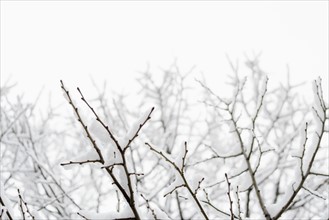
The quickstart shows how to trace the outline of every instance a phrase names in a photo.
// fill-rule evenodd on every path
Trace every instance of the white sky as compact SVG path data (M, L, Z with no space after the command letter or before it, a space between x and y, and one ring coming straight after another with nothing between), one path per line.
M328 1L263 1L211 1L207 2L169 1L165 2L135 1L23 1L5 1L1 0L1 84L12 75L12 82L17 81L19 87L30 97L34 97L43 85L56 96L62 97L59 87L59 80L62 79L70 85L86 88L91 85L90 74L98 83L107 80L113 89L127 88L133 85L137 71L144 71L148 62L156 69L160 67L167 68L177 57L179 66L186 70L193 65L197 65L197 71L202 71L212 86L221 85L224 76L229 72L226 54L234 59L239 58L242 62L245 54L262 51L261 62L273 81L281 80L286 72L286 64L290 65L292 79L297 82L314 80L318 75L323 78L325 91L328 91Z

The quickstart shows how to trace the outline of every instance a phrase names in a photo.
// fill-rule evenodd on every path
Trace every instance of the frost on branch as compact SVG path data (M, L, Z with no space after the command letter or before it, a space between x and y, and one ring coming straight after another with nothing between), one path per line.
M4 186L1 180L0 185L0 213L1 219L8 220L8 219L11 220L15 219L15 213L13 210L11 201L9 199L6 194Z
M123 207L123 210L120 212L114 212L116 211L108 212L103 212L99 213L91 211L80 210L77 214L84 218L86 219L93 220L116 219L133 219L134 217L133 213L131 211L128 207Z
M205 103L225 124L228 120L231 124L230 129L234 135L235 142L239 143L243 158L239 155L228 157L216 149L216 143L212 140L212 145L207 148L216 154L212 158L222 159L225 164L232 167L228 172L228 176L231 182L238 185L241 190L240 195L245 196L240 202L245 204L240 206L244 217L252 217L254 213L262 212L265 219L276 219L289 216L293 213L294 218L299 217L311 216L315 214L305 212L305 208L313 204L304 201L305 198L318 202L319 206L323 207L325 203L314 192L311 188L321 191L326 191L324 185L328 184L328 172L312 174L312 167L328 165L328 152L327 144L323 141L326 134L325 124L328 119L324 119L325 110L328 108L324 101L320 80L315 85L316 104L314 108L317 117L310 122L308 132L303 131L302 138L298 137L300 129L306 126L300 118L309 115L305 104L300 101L294 93L294 89L300 85L292 85L288 78L287 86L282 85L279 89L269 89L270 81L258 67L251 68L251 76L245 81L239 79L238 69L231 63L235 75L232 80L235 87L233 100L229 101L217 96L211 89L202 84L205 89L209 92L210 96ZM210 190L222 186L223 181L217 181L209 185ZM235 172L239 159L245 161L244 167L239 168L240 172ZM320 180L316 185L313 181L314 177ZM253 92L249 94L245 93L249 88ZM258 204L252 207L251 202ZM318 212L315 216L322 216ZM296 150L300 152L296 155ZM250 62L254 64L259 62ZM286 155L294 155L292 157Z
M102 126L97 120L93 120L90 126L89 127L90 131L92 135L103 143L103 144L112 143L112 142L106 131Z
M144 113L133 123L129 129L128 133L127 131L126 139L131 140L133 139L136 134L137 134L139 130L148 119L150 115L150 110L146 110L148 111L144 111Z
M95 87L99 94L95 97L89 97L89 89L68 90L61 81L65 104L62 116L49 106L46 114L36 114L36 103L25 103L21 96L16 99L1 98L1 178L10 204L1 204L1 218L7 218L5 211L15 212L15 217L24 215L28 220L32 215L37 219L198 219L327 219L329 173L328 144L328 106L320 78L314 82L314 103L308 103L296 92L302 84L294 84L288 75L287 80L277 86L262 69L258 57L248 61L245 68L229 60L233 73L230 77L228 95L220 88L210 88L204 80L199 80L200 76L193 76L193 70L181 70L176 63L155 75L150 68L140 75L139 82L141 89L135 98L106 91L106 82L103 88ZM6 97L12 90L7 90L2 97Z
M46 102L40 104L38 96L33 102L26 102L21 94L16 95L14 90L10 89L6 95L1 98L1 132L1 144L0 153L2 192L1 198L4 199L3 191L10 200L11 204L6 206L8 211L13 206L15 219L22 218L24 214L27 220L33 217L41 219L49 218L58 219L69 219L73 217L72 210L79 208L79 198L73 198L71 194L77 187L73 181L69 181L64 177L62 169L58 166L67 153L63 143L65 139L69 139L67 132L58 127L58 122L61 120L57 111L51 104ZM17 194L19 189L20 198ZM6 215L3 213L2 217Z

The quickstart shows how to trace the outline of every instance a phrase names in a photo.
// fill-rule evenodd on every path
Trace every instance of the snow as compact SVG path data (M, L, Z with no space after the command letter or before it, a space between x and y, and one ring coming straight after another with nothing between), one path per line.
M273 204L268 205L267 208L268 211L271 216L275 216L280 210L287 202L294 192L293 186L295 186L295 187L299 184L300 180L300 178L298 178L299 174L296 174L294 179L294 177L293 177L291 182L287 184L287 187L285 187L286 191L285 190L284 195L280 196L278 202Z
M73 161L78 161L93 160L98 160L99 158L99 156L94 148L93 148L89 150L85 153L78 156L73 159Z
M147 205L144 198L141 197L138 193L134 192L135 198L135 207L139 207L137 209L141 219L155 219L153 215L151 210L147 208ZM150 207L155 213L157 219L170 219L170 217L158 207L158 205L149 200L148 202L149 202ZM149 197L153 197L151 196L149 195Z
M16 219L14 213L15 213L12 208L12 205L4 190L4 186L1 180L0 182L0 196L5 205L5 207L3 207L0 203L1 210L8 211L12 218ZM9 219L7 215L4 215L4 218L0 218L5 220Z
M146 111L131 125L131 126L126 135L125 139L130 140L132 140L136 133L137 133L138 129L140 129L141 125L146 121L150 113L150 110Z
M151 206L151 208L155 211L157 219L170 219L170 218L166 213L156 206Z
M171 190L174 190L175 188L176 187L184 184L184 182L181 177L179 173L178 172L177 170L174 174L175 174L174 179L174 181L167 187L166 188L163 193L164 196L166 194L173 191Z
M96 120L93 120L93 121L88 128L89 128L89 130L92 135L92 137L95 137L103 143L108 143L110 138L109 134L108 133L104 127Z
M92 148L93 149L89 149L86 153L82 153L82 154L75 157L71 159L70 160L70 161L75 162L81 162L89 160L97 160L99 159L99 155L97 154L96 150ZM65 170L69 170L73 169L76 164L68 164L64 166L62 166ZM90 146L89 148L91 148Z
M175 158L173 162L177 165L175 166L178 166L178 168L182 168L183 164L183 157L185 153L185 141L183 144L178 147L178 151L176 153L177 156Z
M128 195L130 195L130 192L128 184L128 180L125 172L123 167L121 166L115 166L117 167L113 170L115 177L116 177L120 184Z
M162 149L157 146L158 145L152 144L152 143L148 141L147 143L155 150L158 152L163 154L166 158L172 162L176 161L175 160L172 156L167 153ZM161 159L160 163L162 160L165 160L162 156L161 158ZM164 163L168 163L169 162L165 161ZM158 156L160 156L159 154Z
M125 207L122 208L120 212L118 212L112 211L99 213L91 211L81 210L78 213L88 219L92 220L97 219L101 220L110 219L129 218L133 218L134 216L133 212L132 212L130 207L126 207L128 206L126 204Z
M187 169L185 173L185 176L187 180L190 187L193 191L197 189L198 186L200 181L201 181L203 177L204 179L204 174L201 173L195 170L191 169Z
M135 121L135 123L133 123L127 134L127 136L130 138L128 139L132 139L133 137L136 133L139 128L147 119L150 113L150 110L146 111L140 116L138 120Z
M311 162L312 157L315 152L317 145L317 143L319 140L318 136L315 134L313 134L311 138L310 143L305 151L303 163L303 172L306 173L310 162Z
M66 102L70 102L69 98L66 92L64 91L62 91L63 97L68 101Z
M258 219L256 220L264 219L264 216L262 214L256 213L251 213L249 218L243 218L246 220L255 220Z
M230 121L227 121L226 125L228 126L228 132L231 132L236 130L236 128L232 120L228 120Z
M130 140L132 140L140 128L142 124L146 121L149 115L150 111L148 110L149 111L145 111L139 118L139 119L134 122L130 127L128 131L124 137L119 137L118 140L120 147L123 148L127 147L128 144Z
M147 206L145 205L143 206L138 208L138 210L139 214L142 219L155 219L153 215L152 216L152 212L148 209L147 210ZM152 208L153 210L153 207Z
M106 150L102 151L105 152L103 155L105 161L104 166L109 166L116 163L122 163L122 158L119 151L118 151L117 147L113 144L113 145L110 144L106 146Z
M126 137L122 137L124 138L118 138L118 142L120 146L122 149L126 147L128 145L129 141L130 140Z
M146 204L138 208L139 216L140 214L141 219L155 219L155 217L153 215L151 210L147 209L147 208ZM151 209L155 212L155 215L157 219L170 219L168 215L164 213L161 209L156 206L156 205L149 201Z
M305 123L302 123L303 126L301 128L299 132L299 135L298 136L300 140L299 140L300 142L297 149L292 150L290 154L293 157L302 157L302 156L304 149L303 144L304 146L306 136L305 131ZM298 158L298 168L300 165L300 161Z
M320 133L322 128L322 123L319 119L315 111L314 110L312 111L313 115L313 121L315 126L314 127L316 132ZM321 109L320 112L317 110L316 110L320 117L321 117L321 113L320 115L321 111L323 114L323 112Z
M257 101L257 103L254 114L252 118L255 118L256 117L257 109L259 109L259 107L260 107L263 95L265 95L265 94L267 87L267 83L268 79L266 76L262 83L261 84L260 82L261 86L259 90L259 94L257 98L258 98Z
M132 139L134 137L138 130L141 125L141 123L143 123L145 120L141 122L142 121L138 120L130 127L130 128L128 132L127 131L127 136L125 136L129 139Z
M252 184L252 180L249 173L247 172L245 172L239 176L235 182L239 187L240 190L243 191L248 189Z
M314 82L312 88L313 88L314 102L314 107L318 113L321 118L323 119L324 117L324 112L323 112L319 98L317 94L319 92L318 89L316 82Z

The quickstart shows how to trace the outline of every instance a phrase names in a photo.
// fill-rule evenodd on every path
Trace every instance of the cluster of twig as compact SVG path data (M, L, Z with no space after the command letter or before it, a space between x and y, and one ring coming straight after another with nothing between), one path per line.
M114 189L117 202L117 213L122 212L121 203L127 204L132 214L121 219L144 219L146 210L149 218L162 219L162 212L166 213L168 218L178 219L209 219L218 218L241 219L259 216L268 220L274 220L288 216L295 218L305 217L310 218L321 216L310 208L312 203L319 204L318 210L325 206L327 197L322 195L328 192L329 174L317 169L325 166L329 159L321 152L328 152L327 143L324 143L328 133L329 110L323 94L321 79L314 81L315 106L313 106L314 120L309 120L307 105L298 99L294 91L301 84L292 84L288 75L287 84L274 89L270 88L271 82L260 67L257 57L246 62L250 75L246 78L240 76L238 65L229 61L234 74L231 78L234 90L229 98L218 95L202 81L197 81L206 97L200 102L206 113L196 114L194 107L200 105L199 99L194 102L189 100L189 89L187 81L190 71L183 75L176 63L163 73L161 80L154 80L148 69L138 81L142 87L140 94L144 102L152 102L155 106L148 111L136 127L129 121L139 113L124 105L122 97L112 102L112 108L108 106L104 90L96 100L100 103L98 107L77 88L81 101L90 112L95 123L99 126L108 138L108 143L104 143L92 130L70 92L60 80L61 88L90 146L84 146L85 150L92 153L90 158L82 159L71 159L72 151L67 156L69 161L63 162L63 153L60 154L62 167L77 166L76 181L59 178L60 174L46 152L41 153L40 149L48 143L42 136L50 116L44 120L38 132L33 132L33 124L30 120L34 107L24 105L19 101L17 105L8 102L8 111L1 115L2 125L0 140L6 147L1 153L1 163L18 169L17 174L10 170L6 172L4 184L8 188L17 181L23 182L31 171L37 178L37 187L29 187L28 183L23 184L24 199L18 189L18 201L14 202L23 219L38 219L31 213L43 212L43 216L49 216L59 218L72 218L72 212L84 219L93 219L80 211L86 208L93 209L97 212L108 203L104 202ZM84 183L77 184L83 175L89 175L92 191L88 195L94 195L96 205L84 207L83 199L74 199L73 192L81 187ZM0 218L13 219L13 213L9 213L8 205L0 196L1 208ZM87 165L90 175L78 171ZM292 173L297 173L297 178L291 179ZM110 177L112 184L108 184L106 176ZM129 134L122 140L121 133ZM301 114L308 122L299 119ZM133 127L132 134L127 127ZM25 165L26 173L21 170Z
M138 135L138 134L141 129L150 118L154 108L151 109L148 115L144 121L139 125L139 127L131 139L129 139L125 146L121 146L119 142L110 129L103 121L98 115L91 105L87 101L78 87L77 89L81 96L81 100L87 105L94 115L96 119L103 127L107 132L111 139L115 144L115 146L119 153L122 161L122 163L116 163L109 165L103 167L112 179L114 184L116 185L130 207L136 219L140 219L139 213L135 203L135 199L134 188L131 177L132 173L129 171L127 159L126 152L130 145ZM62 163L62 166L74 164L96 163L100 163L104 165L105 162L104 157L95 139L91 135L88 129L80 115L78 109L73 102L70 95L68 89L67 91L65 87L63 81L61 81L61 87L66 94L70 105L71 105L77 117L79 122L83 128L85 132L87 137L91 142L94 149L97 153L100 159L94 160L85 160L85 161ZM127 191L118 178L114 173L114 169L118 166L122 166L124 170L129 190Z

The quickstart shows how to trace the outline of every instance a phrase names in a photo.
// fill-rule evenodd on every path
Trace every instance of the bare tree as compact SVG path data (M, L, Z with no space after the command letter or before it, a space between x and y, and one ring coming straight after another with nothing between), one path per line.
M261 68L257 57L246 61L245 70L240 70L238 65L229 60L233 74L230 75L231 95L225 97L217 95L205 82L193 79L193 69L186 72L180 70L176 63L156 75L148 69L137 80L141 87L137 97L132 102L127 96L117 95L109 101L106 91L106 83L101 89L94 83L99 95L95 98L88 97L79 87L74 95L61 80L61 89L72 113L67 114L68 119L61 133L47 125L56 119L52 110L43 120L33 120L36 116L33 110L35 105L26 106L20 98L15 104L2 97L1 122L1 163L2 167L1 218L12 219L16 216L33 219L39 216L61 219L70 218L95 219L266 219L305 219L328 218L328 192L329 178L327 168L329 164L328 151L328 103L324 100L321 78L313 82L314 101L312 105L297 93L302 84L292 84L288 73L286 82L277 86L273 84Z
M63 144L65 134L52 128L57 119L55 108L50 106L45 113L36 113L38 99L33 103L25 103L22 96L17 96L15 101L8 98L11 87L5 85L1 90L1 193L2 203L11 203L9 204L2 204L6 209L7 217L14 219L21 218L25 219L27 216L39 218L72 218L72 207L81 208L70 195L70 192L74 191L73 185L63 183L62 173L60 167L58 166L59 160L65 153L60 149ZM6 191L12 191L15 189L16 192L6 196ZM15 210L15 213L9 213L9 210ZM17 193L17 188L22 193ZM21 212L16 212L18 208ZM4 90L7 90L5 94Z

